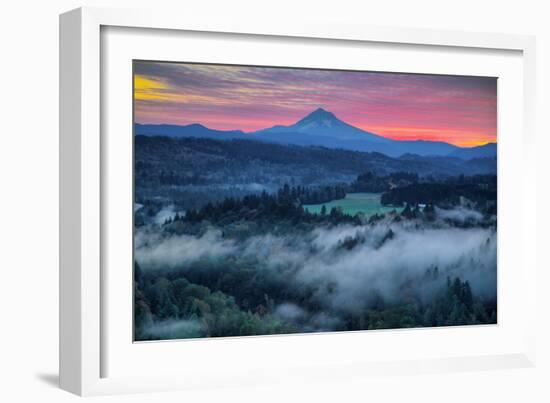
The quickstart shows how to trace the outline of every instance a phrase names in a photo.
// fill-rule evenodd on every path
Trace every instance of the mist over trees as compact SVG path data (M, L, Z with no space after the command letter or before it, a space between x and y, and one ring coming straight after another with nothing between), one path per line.
M318 226L309 232L274 235L270 233L250 235L245 238L228 237L218 230L205 227L200 235L169 235L161 238L155 233L138 233L136 256L136 278L140 307L139 322L151 339L156 334L146 325L171 319L180 319L197 323L193 329L200 336L230 336L234 335L332 330L348 330L486 323L494 323L496 311L496 234L492 228L456 228L441 219L428 223L420 219L395 221L388 216L375 224L343 224ZM219 314L232 323L224 327L214 320Z
M224 141L136 136L135 277L135 340L207 337L484 324L497 323L496 264L496 177L487 162L408 156L396 159L379 154L239 141ZM326 208L326 203L344 200L349 193L378 193L382 205L389 207L385 213L353 214L340 207ZM322 205L317 213L310 213L303 205Z

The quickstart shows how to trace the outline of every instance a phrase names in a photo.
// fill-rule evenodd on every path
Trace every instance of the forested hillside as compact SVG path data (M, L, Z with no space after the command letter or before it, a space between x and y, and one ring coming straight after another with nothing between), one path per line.
M496 173L496 160L492 158L466 161L456 158L405 156L401 158L391 158L379 153L370 153L315 147L305 147L275 144L246 140L221 141L208 139L135 136L135 176L136 202L141 203L146 199L159 198L174 200L183 209L200 207L207 202L221 201L226 197L241 197L251 193L264 191L273 192L287 183L293 186L311 186L336 185L353 181L359 173L368 172L384 175L399 172L408 172L424 177L440 178L450 176Z

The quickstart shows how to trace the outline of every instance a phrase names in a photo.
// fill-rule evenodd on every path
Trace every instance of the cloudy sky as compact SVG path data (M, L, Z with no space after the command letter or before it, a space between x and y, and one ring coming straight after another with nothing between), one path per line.
M315 109L321 107L334 113L340 119L365 130L394 139L409 140L419 139L444 141L461 146L474 146L496 141L497 125L497 84L494 78L342 71L176 63L134 62L134 86L135 122L140 123L190 124L200 123L212 129L253 131L279 124L286 125L294 123Z

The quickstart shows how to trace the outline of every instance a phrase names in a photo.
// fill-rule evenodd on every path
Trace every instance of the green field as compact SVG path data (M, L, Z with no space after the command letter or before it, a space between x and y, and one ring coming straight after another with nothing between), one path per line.
M311 213L319 214L323 205L325 205L327 213L328 214L333 207L340 207L346 215L355 215L362 212L365 216L370 216L376 214L383 214L397 209L394 207L389 207L383 206L380 202L381 194L377 193L348 193L344 199L336 200L327 203L321 204L303 205L304 208Z

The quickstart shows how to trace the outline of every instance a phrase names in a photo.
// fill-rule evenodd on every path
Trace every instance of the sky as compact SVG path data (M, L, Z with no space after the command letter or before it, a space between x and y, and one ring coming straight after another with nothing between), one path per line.
M212 129L253 131L277 125L293 124L317 108L326 109L347 123L373 133L397 140L420 140L443 141L463 147L475 146L497 141L497 78L326 70L178 63L134 62L134 114L136 123L167 124L185 125L199 123Z

